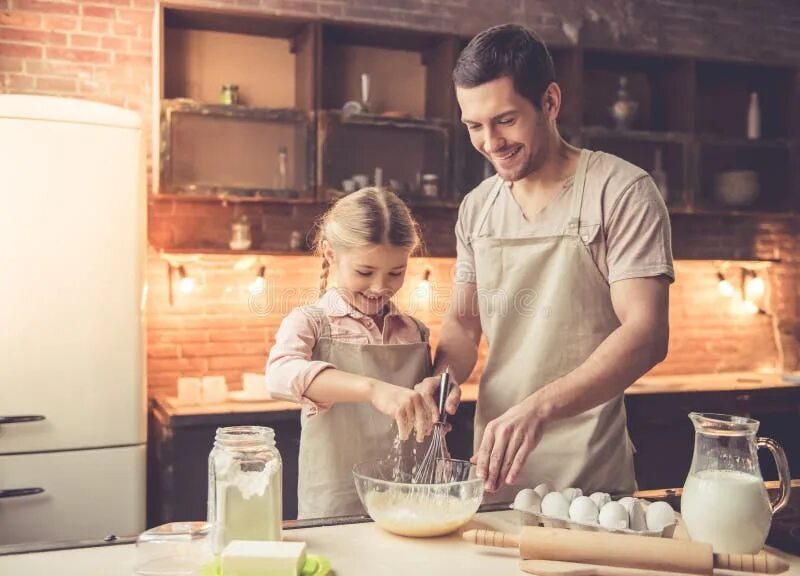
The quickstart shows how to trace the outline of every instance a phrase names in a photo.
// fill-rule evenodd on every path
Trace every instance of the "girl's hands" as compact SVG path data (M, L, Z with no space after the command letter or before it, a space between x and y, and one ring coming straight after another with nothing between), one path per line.
M431 433L436 412L436 405L431 406L430 401L421 392L379 381L374 381L371 386L370 397L371 404L382 413L395 419L397 423L399 435L403 440L407 439L411 432L412 428L416 430L416 441L420 442Z
M438 421L440 417L438 409L440 376L433 376L424 379L413 388L422 394L425 401L431 410L433 422ZM450 381L450 391L445 402L445 411L450 415L455 415L460 403L461 395L461 390L459 386L451 376Z

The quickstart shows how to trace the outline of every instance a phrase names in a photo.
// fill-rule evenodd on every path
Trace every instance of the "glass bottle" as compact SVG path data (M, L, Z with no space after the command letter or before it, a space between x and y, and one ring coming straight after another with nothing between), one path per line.
M632 99L628 91L628 79L625 75L619 77L619 85L616 99L610 108L611 115L615 122L617 129L626 130L631 128L638 110L638 103Z
M239 89L238 85L232 84L224 84L221 89L220 96L220 103L224 105L235 105L239 104Z
M756 92L751 92L749 99L749 103L747 115L747 139L759 139L761 136L761 116L758 95Z
M288 189L288 148L285 146L279 146L278 153L278 189L283 191Z
M231 237L229 243L230 250L246 250L250 248L252 244L252 239L250 222L246 215L243 214L235 219L231 226Z
M667 202L669 195L667 179L667 175L663 168L662 153L662 148L656 148L654 159L654 167L650 174L660 193L664 201Z
M282 460L275 444L274 432L271 428L256 426L238 426L217 428L214 445L209 456L208 503L208 521L213 525L212 536L214 552L218 554L232 540L280 541L282 537L281 529L282 513Z

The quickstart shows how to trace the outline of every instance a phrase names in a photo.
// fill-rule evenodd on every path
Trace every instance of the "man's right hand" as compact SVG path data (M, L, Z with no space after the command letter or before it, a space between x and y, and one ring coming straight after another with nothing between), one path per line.
M416 440L421 443L425 437L431 433L433 426L433 415L422 394L418 391L380 381L375 381L371 384L370 401L373 406L382 413L395 419L397 423L399 436L404 440L408 438L413 427L416 431Z

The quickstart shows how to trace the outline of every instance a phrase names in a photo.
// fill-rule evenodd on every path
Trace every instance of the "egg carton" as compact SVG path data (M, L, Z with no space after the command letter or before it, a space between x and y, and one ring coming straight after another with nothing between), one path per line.
M542 526L550 528L559 528L590 531L616 533L642 536L655 537L672 538L678 522L666 526L661 530L639 530L616 528L607 528L595 523L588 523L567 519L549 516L541 513L537 513L524 510L516 510L520 513L523 526ZM512 503L511 508L515 509Z

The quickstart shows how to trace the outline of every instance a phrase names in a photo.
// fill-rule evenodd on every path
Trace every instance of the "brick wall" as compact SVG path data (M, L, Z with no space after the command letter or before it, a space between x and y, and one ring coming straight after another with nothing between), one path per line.
M176 377L184 375L222 374L233 387L240 386L242 372L259 372L264 369L266 356L282 317L295 306L316 300L320 260L310 256L272 256L261 258L266 270L267 289L263 295L251 296L249 288L258 268L253 258L230 256L205 256L186 261L185 269L196 281L196 291L189 296L174 290L174 303L170 306L167 278L167 264L151 251L149 268L148 335L148 368L150 392L174 392ZM735 299L721 297L717 289L717 263L710 261L678 261L676 267L677 281L671 291L671 336L669 357L652 373L669 374L743 370L775 369L779 356L774 327L784 321L781 314L795 314L785 304L775 308L775 316L744 314L737 310ZM411 262L406 283L396 299L399 305L413 313L431 327L435 346L451 288L452 258L414 258ZM783 289L785 272L778 266L771 266L763 275L772 294L766 310L773 312L773 301L790 301ZM431 299L419 299L415 292L427 266L431 269ZM797 345L791 338L780 337L781 347L786 349L787 365L797 368ZM734 265L728 273L733 280L739 269ZM486 354L485 346L481 352L481 364Z
M764 61L800 62L800 4L794 0L767 0L760 2L730 2L726 0L446 0L375 0L241 0L203 4L302 16L381 23L469 35L492 24L511 20L531 25L550 43L568 44L578 41L592 45L689 55L751 58ZM2 91L74 96L117 104L140 112L149 132L152 96L151 64L153 0L0 0L0 87ZM234 257L218 257L188 269L204 270L207 290L169 305L164 263L153 254L150 261L149 368L152 390L169 390L178 374L222 372L234 383L243 370L259 370L281 314L253 315L240 288L248 283L252 272L233 273ZM774 365L776 352L769 317L739 317L715 308L713 265L684 262L678 266L679 280L673 292L672 319L673 326L672 353L658 371L697 371ZM687 258L739 258L774 257L776 247L783 262L770 269L778 329L789 369L798 367L798 316L797 223L776 218L726 219L675 217L676 256ZM188 226L168 225L166 216L207 217L201 222L192 219L194 233L219 238L211 232L227 226L231 208L152 202L150 218L150 241L168 238L174 246L192 230ZM316 263L307 257L283 257L269 260L268 271L281 286L315 286ZM451 251L453 213L438 213L422 218L431 255ZM271 215L258 214L256 232L278 226L305 229L314 216L304 207L276 207ZM448 279L449 260L431 260L435 278ZM420 275L422 260L417 262L412 278ZM436 315L427 318L436 329Z
M589 45L651 50L676 54L751 58L768 61L800 62L800 4L794 0L767 0L759 2L730 2L726 0L445 0L384 0L369 2L358 0L234 0L211 2L187 1L181 4L236 7L244 9L318 18L360 21L470 35L490 25L507 21L524 23L538 30L548 43L571 44L579 41ZM79 96L114 103L139 111L149 121L151 102L151 56L153 0L0 0L0 88L10 91Z

